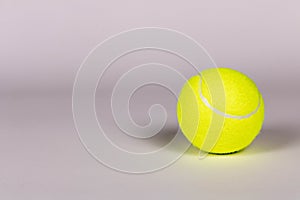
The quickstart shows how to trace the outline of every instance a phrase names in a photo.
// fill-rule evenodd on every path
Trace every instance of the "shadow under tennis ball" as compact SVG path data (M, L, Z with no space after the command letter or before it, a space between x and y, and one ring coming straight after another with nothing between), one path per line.
M168 150L178 153L182 153L186 154L197 155L197 152L199 152L199 150L192 146L189 141L188 141L180 130L178 125L172 124L173 125L168 125L163 128L158 134L149 140L149 143L150 141L152 145L158 148L164 148L164 146L168 145L176 136L178 133L177 140L179 141L180 145L181 146L177 146L173 144L172 143ZM185 150L183 153L182 150L185 149Z
M300 145L300 131L294 127L288 126L268 126L263 128L261 132L252 143L251 145L244 149L235 153L227 154L224 155L231 156L241 155L241 156L258 154L272 152L287 148L291 148L296 145ZM175 136L178 130L178 127L174 126L175 127L170 126L163 128L159 134L162 136L158 138L151 141L153 145L161 147L168 144ZM190 155L198 155L199 150L191 145L185 154ZM178 152L179 149L176 148L176 146L172 146L172 151ZM182 142L187 143L188 141L182 136ZM211 155L218 156L222 156L222 154L208 154ZM182 134L180 131L178 134Z

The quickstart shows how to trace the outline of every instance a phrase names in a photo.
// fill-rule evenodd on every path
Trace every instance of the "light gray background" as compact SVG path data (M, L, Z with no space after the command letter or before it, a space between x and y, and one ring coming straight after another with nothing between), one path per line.
M300 181L299 169L300 137L298 123L299 103L300 47L300 2L295 0L281 1L276 0L248 1L155 1L73 1L1 0L0 5L0 116L0 159L0 199L164 199L185 199L189 198L208 199L280 199L284 198L295 199L300 197L298 189ZM133 28L151 26L170 28L180 31L192 37L204 46L219 66L235 68L249 75L257 84L265 98L266 108L266 119L262 133L248 149L237 154L225 156L210 156L203 160L197 160L197 150L192 148L177 162L170 167L155 173L143 175L123 174L104 167L92 158L84 149L79 140L73 123L71 105L72 86L78 69L82 61L93 47L111 35ZM149 87L136 93L136 106L132 105L136 121L142 124L147 119L146 112L149 105L159 102L165 104L170 116L167 128L162 133L165 137L150 144L126 145L140 150L160 146L170 139L177 128L174 109L176 100L161 88ZM151 60L161 56L173 63L174 67L183 66L173 58L166 58L153 52L132 56L132 59ZM114 67L109 77L114 77L121 66L133 64L125 59ZM112 134L117 144L124 145L131 141L119 139ZM100 91L98 104L99 110L106 93ZM187 76L193 74L192 69L183 67L183 71ZM107 120L107 126L116 131L111 121Z

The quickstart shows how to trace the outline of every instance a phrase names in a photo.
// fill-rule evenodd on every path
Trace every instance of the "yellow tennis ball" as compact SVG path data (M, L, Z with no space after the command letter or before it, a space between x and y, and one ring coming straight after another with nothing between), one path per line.
M190 78L184 85L178 98L177 111L178 122L183 133L192 144L203 151L218 154L225 154L239 151L247 147L253 141L260 131L262 127L264 119L264 102L261 94L253 81L245 75L237 71L226 68L211 68L203 71L199 74Z

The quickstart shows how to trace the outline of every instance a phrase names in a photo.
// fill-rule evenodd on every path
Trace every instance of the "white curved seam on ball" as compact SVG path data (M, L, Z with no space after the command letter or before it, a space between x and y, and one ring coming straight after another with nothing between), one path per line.
M227 118L239 119L243 119L251 117L251 116L257 112L260 107L261 101L261 96L259 93L258 105L255 110L246 115L241 116L237 115L234 115L228 114L219 110L218 109L213 107L208 101L207 98L204 97L202 93L202 78L201 74L199 74L200 78L199 85L199 95L203 103L210 109L214 112L218 114Z

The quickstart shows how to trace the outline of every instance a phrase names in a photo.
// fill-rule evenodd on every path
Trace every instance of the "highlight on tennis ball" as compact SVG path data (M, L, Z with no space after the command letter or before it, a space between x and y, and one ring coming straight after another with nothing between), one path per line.
M264 119L264 101L262 96L255 83L247 76L235 70L227 68L211 68L203 71L197 75L190 78L184 85L178 98L177 109L177 116L180 128L185 136L194 146L205 152L217 154L227 154L237 152L244 149L251 144L260 131L262 127Z

